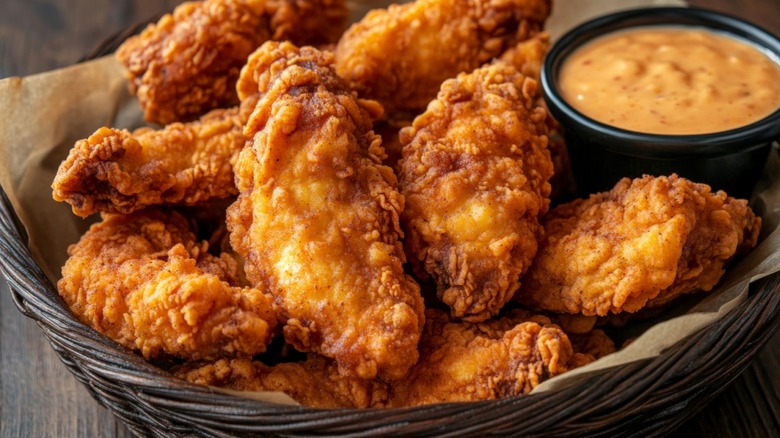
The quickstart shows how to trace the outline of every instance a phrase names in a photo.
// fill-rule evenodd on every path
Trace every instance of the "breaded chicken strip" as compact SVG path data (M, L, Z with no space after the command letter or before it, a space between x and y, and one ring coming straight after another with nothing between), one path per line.
M553 164L554 172L550 181L551 189L550 198L554 204L556 200L571 200L574 196L575 191L574 180L571 169L569 156L563 136L560 132L560 125L548 114L547 123L549 131L549 150ZM541 69L545 56L551 45L549 35L545 32L541 32L509 49L502 54L499 59L504 62L509 63L525 76L539 80ZM538 103L546 109L546 105L540 95Z
M258 73L253 77L262 96L244 131L251 142L241 153L236 168L236 181L241 193L227 213L232 246L246 261L245 268L250 281L273 294L282 312L286 340L300 350L316 352L336 360L342 373L368 379L377 376L384 379L400 379L417 360L416 348L424 321L423 303L417 283L403 271L404 256L400 239L399 215L404 201L396 188L397 180L391 169L380 164L384 153L379 138L371 130L371 114L382 110L375 102L358 101L331 67L333 55L308 47L298 49L291 44L267 42L249 59L248 68Z
M76 215L86 217L98 211L128 213L154 205L194 205L215 199L226 198L237 194L232 168L246 142L242 129L258 99L254 97L246 100L242 106L226 110L214 110L195 122L171 124L160 130L142 128L133 132L105 127L98 130L88 138L77 142L59 168L52 185L54 200L68 202Z
M402 157L402 152L403 146L400 141L400 130L407 126L411 126L411 121L399 120L382 120L374 124L374 131L381 136L382 141L382 145L385 151L385 156L383 159L383 164L392 168L397 175L400 172L399 163Z
M543 59L550 45L548 33L541 32L509 49L501 55L501 60L510 64L524 75L538 80ZM411 125L411 120L390 118L383 120L375 124L374 129L382 138L382 143L387 155L383 163L399 173L398 163L402 155L402 145L399 138L400 130L404 127ZM538 102L543 103L540 95ZM554 158L552 164L556 164Z
M556 207L544 219L545 237L532 267L524 278L516 299L526 305L556 312L603 316L610 312L635 312L646 306L664 303L684 293L711 290L723 275L725 262L755 246L761 222L743 200L731 198L721 191L712 194L710 187L673 175L669 177L622 179L612 190Z
M376 380L367 380L339 375L334 361L312 353L303 363L282 363L272 367L245 359L223 360L208 364L190 363L175 371L176 376L191 382L241 391L282 391L304 406L326 408L401 407L444 402L486 400L527 393L544 380L590 362L616 350L614 344L600 329L573 336L571 343L565 334L546 317L519 310L513 310L503 317L480 324L452 322L445 313L431 308L426 313L426 325L420 345L421 357L407 378L389 385Z
M378 407L385 404L387 397L387 384L374 380L365 380L355 377L343 376L338 371L338 367L333 360L311 353L305 362L282 363L272 366L267 366L260 362L246 359L220 360L210 364L188 364L176 371L175 376L193 383L220 387L233 390L254 392L265 391L283 392L304 406L319 408L357 408Z
M477 324L451 321L445 312L429 308L426 312L426 324L420 346L420 359L407 378L391 386L388 407L398 407L460 401L488 400L528 393L546 379L563 373L572 368L572 364L583 365L593 360L591 356L575 353L567 336L558 326L554 325L546 317L530 315L526 312L512 312L504 317Z
M437 294L451 309L453 316L474 322L482 321L497 313L517 290L519 277L527 270L537 250L537 242L543 232L538 219L548 210L550 187L548 181L553 171L547 144L546 111L537 104L538 93L537 82L524 76L508 65L495 63L445 82L437 99L430 104L427 111L416 118L412 126L401 131L401 141L404 146L399 179L407 203L401 219L406 232L405 249L415 272L422 276L430 275L437 283Z
M498 59L509 64L516 68L524 76L539 80L542 66L545 56L551 45L549 34L545 32L540 32L528 39L520 42L514 46L507 49Z
M117 51L116 57L126 67L132 93L137 95L147 121L163 124L191 120L213 109L234 106L238 101L234 86L247 57L266 40L291 40L298 44L318 44L336 41L345 27L347 12L344 0L204 0L184 3L154 24L149 25L140 35L129 38Z
M69 258L62 270L63 277L58 283L59 292L72 311L81 321L126 347L140 352L146 358L173 356L192 360L225 357L250 357L266 350L276 324L271 299L256 289L238 286L238 274L235 260L226 255L217 258L206 252L209 245L196 242L186 219L176 212L150 209L128 215L104 214L102 222L94 224L78 243L68 247Z
M595 359L599 359L607 355L615 352L616 348L613 340L601 329L595 329L581 334L575 334L567 333L571 342L574 351Z
M358 23L349 28L341 38L336 48L337 71L360 96L379 100L388 112L406 111L419 112L434 98L442 82L462 72L470 71L498 56L507 49L540 31L551 10L551 0L417 0L413 2L371 11Z

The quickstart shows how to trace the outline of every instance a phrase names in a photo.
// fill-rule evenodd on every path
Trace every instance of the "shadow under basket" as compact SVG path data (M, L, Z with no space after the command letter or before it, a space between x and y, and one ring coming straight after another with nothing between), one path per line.
M521 436L655 436L669 433L697 413L743 371L780 325L780 272L751 284L748 298L723 318L675 344L657 357L616 367L562 390L492 401L442 404L412 408L364 410L348 409L328 410L273 404L230 395L178 379L81 323L70 312L29 252L25 232L4 192L0 190L0 269L8 281L13 300L24 315L36 321L67 368L84 384L95 399L118 417L136 434L154 436L328 436L483 436L492 434ZM113 52L121 41L143 26L138 26L113 37L85 58L89 59Z

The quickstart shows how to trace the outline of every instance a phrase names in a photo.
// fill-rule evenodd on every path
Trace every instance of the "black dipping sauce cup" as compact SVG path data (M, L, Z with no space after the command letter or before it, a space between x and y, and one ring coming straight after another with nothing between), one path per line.
M751 43L780 60L780 40L761 28L736 18L711 11L691 8L646 8L612 14L589 21L568 32L555 43L546 56L541 75L544 98L552 115L561 124L571 158L572 170L581 196L611 189L623 177L635 178L647 174L658 176L675 173L693 181L710 185L715 190L723 190L733 197L748 198L761 175L773 142L780 137L780 107L765 118L739 128L720 132L690 135L662 135L633 132L596 121L579 112L563 99L558 88L559 74L569 55L590 40L613 32L630 28L654 26L687 26L703 28L736 36Z

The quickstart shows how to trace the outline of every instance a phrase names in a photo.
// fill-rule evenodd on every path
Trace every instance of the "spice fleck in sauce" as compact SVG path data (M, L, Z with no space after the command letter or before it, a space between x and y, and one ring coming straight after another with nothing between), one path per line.
M741 127L764 118L780 106L780 66L752 45L737 39L699 28L671 27L644 27L610 34L585 44L566 59L558 77L563 98L580 112L603 123L637 132L661 134L697 134L718 132Z

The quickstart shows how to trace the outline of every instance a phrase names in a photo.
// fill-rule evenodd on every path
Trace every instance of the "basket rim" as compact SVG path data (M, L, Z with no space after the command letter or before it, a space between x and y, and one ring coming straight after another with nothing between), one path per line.
M392 409L321 409L268 403L224 393L212 388L180 380L80 322L72 315L52 284L34 260L24 242L24 230L4 190L0 185L0 269L7 280L16 305L24 315L36 321L61 359L73 374L88 387L94 398L109 409L137 432L178 436L192 434L205 435L268 433L290 435L321 433L355 436L411 434L454 436L465 436L487 432L566 436L588 433L618 436L643 430L653 435L671 431L704 406L702 399L713 397L741 372L780 325L780 272L753 283L751 295L723 318L676 343L657 357L638 361L603 370L572 386L555 391L490 401L465 402ZM707 374L694 364L698 362L730 365ZM696 410L674 410L670 406L698 405ZM642 421L649 411L664 421Z

